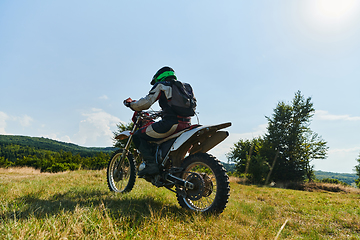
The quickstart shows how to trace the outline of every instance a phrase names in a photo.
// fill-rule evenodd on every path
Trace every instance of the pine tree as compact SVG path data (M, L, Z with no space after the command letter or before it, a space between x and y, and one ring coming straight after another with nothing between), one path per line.
M311 130L309 126L315 110L311 101L311 97L305 99L299 90L295 95L291 105L281 102L277 106L274 110L272 117L267 117L268 121L268 132L265 136L265 141L272 150L271 156L266 156L270 160L270 164L276 153L279 152L276 164L275 164L271 178L276 181L302 181L307 177L310 181L313 174L313 168L310 164L311 160L316 159L325 159L327 150L326 142L316 133Z
M231 151L227 156L229 160L236 163L236 173L249 178L252 182L259 183L274 181L279 182L302 181L308 178L311 182L313 175L313 167L310 162L314 159L326 159L328 148L325 141L316 133L310 129L310 123L315 111L310 97L306 99L302 96L300 91L297 91L291 104L287 104L283 101L278 103L271 117L266 117L268 121L267 133L262 137L244 141L240 140L236 143Z

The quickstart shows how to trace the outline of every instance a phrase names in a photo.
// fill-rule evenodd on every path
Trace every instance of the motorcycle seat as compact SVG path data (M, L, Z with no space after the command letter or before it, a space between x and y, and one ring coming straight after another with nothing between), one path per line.
M193 125L192 125L178 132L174 133L171 135L161 140L157 141L151 141L151 143L155 143L155 144L159 145L171 139L176 138L182 134L183 133L190 130L198 127L202 125L195 124Z

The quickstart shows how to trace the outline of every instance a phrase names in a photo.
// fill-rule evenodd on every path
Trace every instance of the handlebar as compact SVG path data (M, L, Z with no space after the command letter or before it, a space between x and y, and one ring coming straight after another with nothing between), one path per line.
M147 119L155 119L162 116L163 112L161 111L142 111L138 113L143 117Z
M135 123L137 120L139 118L144 121L152 121L162 116L163 111L135 111L133 115L132 121Z

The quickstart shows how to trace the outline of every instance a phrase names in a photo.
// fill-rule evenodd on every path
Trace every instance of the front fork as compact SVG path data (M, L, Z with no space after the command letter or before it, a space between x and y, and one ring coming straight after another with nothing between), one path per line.
M138 118L136 122L133 127L133 128L130 133L130 135L126 144L123 150L122 156L122 160L124 158L130 147L130 145L132 141L133 135L135 132L140 118Z
M114 169L114 175L116 176L117 174L122 172L122 169L119 169L119 166L122 166L122 164L128 152L132 141L133 135L135 132L139 123L140 118L138 118L136 122L135 122L133 127L130 133L130 135L126 144L123 150L120 160L115 166Z

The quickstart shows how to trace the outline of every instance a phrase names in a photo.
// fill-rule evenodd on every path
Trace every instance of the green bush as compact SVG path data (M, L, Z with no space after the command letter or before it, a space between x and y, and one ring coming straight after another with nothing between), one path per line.
M13 163L9 161L3 157L0 157L0 167L3 168L7 168L13 166Z
M337 179L331 178L325 178L319 181L323 183L339 184L346 186L350 185Z

